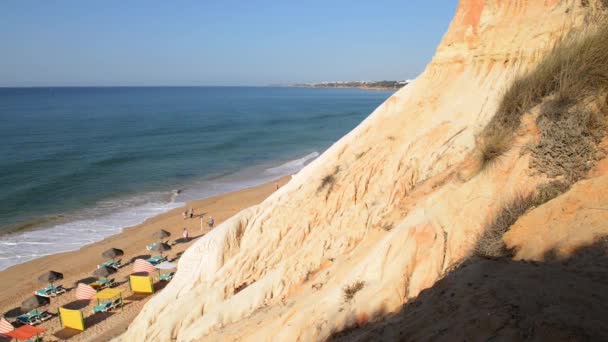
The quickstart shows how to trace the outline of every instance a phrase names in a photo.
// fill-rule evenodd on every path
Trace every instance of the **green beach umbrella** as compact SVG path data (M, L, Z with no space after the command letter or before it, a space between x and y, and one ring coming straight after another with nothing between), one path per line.
M50 298L34 295L34 296L30 297L22 302L21 304L21 308L24 312L28 312L30 311L46 305L50 304Z
M155 244L151 249L151 250L159 252L160 252L161 257L164 251L168 251L171 250L171 246L165 243L157 243L159 244Z
M52 285L53 282L63 279L63 274L59 272L53 271L49 271L38 277L38 280L41 282L49 283Z
M124 255L124 251L120 249L114 248L110 248L102 253L102 256L106 258L110 258L113 260L117 257Z
M160 230L154 233L153 236L155 238L159 240L160 241L171 236L171 233L165 230L161 229Z
M110 275L116 272L116 271L114 268L105 266L101 266L93 272L93 276L94 275L101 278L105 278Z

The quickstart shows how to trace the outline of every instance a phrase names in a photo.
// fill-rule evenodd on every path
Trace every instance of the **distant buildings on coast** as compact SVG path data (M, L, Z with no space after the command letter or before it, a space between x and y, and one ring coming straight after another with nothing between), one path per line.
M320 88L350 88L373 89L388 89L386 90L398 89L408 84L413 80L393 80L371 81L329 81L317 83L299 83L286 85L289 87L297 87Z

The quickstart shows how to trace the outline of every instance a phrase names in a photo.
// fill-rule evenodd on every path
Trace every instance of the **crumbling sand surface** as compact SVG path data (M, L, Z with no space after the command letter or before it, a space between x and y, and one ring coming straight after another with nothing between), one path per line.
M527 155L521 153L522 147L533 138L533 132L522 131L513 148L492 165L481 170L474 153L476 136L494 114L501 95L514 77L535 66L543 55L558 39L574 29L584 27L600 5L600 1L513 1L461 0L454 18L431 63L415 81L393 95L356 128L296 175L289 183L260 204L240 212L189 248L179 262L179 271L167 288L149 301L120 340L146 339L151 341L236 340L269 341L323 340L338 332L400 310L404 305L443 278L469 257L485 224L506 203L520 193L531 192L544 178L529 173ZM467 271L476 274L488 261ZM500 305L501 294L494 305Z

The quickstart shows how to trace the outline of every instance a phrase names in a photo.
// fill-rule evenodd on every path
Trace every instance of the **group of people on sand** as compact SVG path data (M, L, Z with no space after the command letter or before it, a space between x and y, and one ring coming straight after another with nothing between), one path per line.
M192 208L189 209L183 212L183 217L184 219L193 218L194 216L194 209Z
M191 207L183 212L183 218L186 219L190 219L194 218L194 209ZM183 228L182 237L187 241L189 241L189 233L186 227ZM209 228L213 228L214 226L214 218L211 216L209 216L208 224ZM201 219L201 233L203 230L203 219L204 213L199 215L198 215Z

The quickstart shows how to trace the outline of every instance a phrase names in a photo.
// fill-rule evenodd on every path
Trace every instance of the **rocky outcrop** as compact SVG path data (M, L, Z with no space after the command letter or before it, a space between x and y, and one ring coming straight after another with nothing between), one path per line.
M544 52L566 33L584 25L586 17L600 6L592 1L525 1L461 0L454 18L431 63L416 80L392 96L356 128L292 178L290 182L262 203L241 212L195 243L181 258L177 275L167 287L148 303L120 340L188 341L204 339L287 340L319 340L350 326L364 323L380 314L394 311L432 285L470 253L484 225L500 206L518 193L532 190L540 180L528 175L528 159L515 147L491 167L478 172L474 155L475 137L494 114L500 95L514 77L537 63ZM533 132L527 132L515 146L523 146Z

